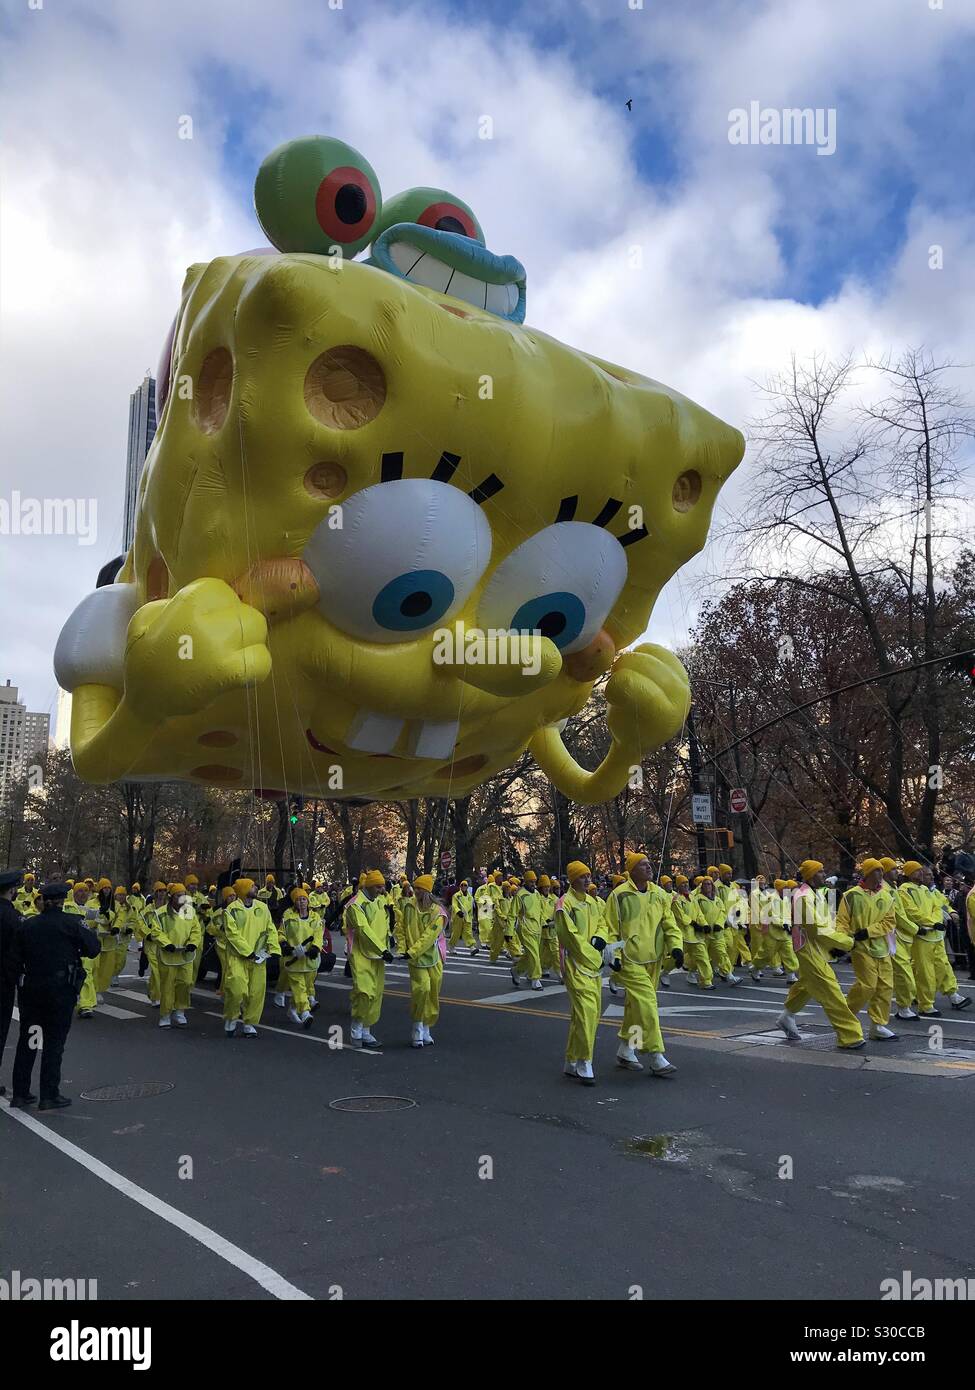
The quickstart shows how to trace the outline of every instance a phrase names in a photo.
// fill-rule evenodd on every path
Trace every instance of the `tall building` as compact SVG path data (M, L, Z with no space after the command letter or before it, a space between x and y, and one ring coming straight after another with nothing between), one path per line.
M128 441L126 465L124 530L123 534L124 550L128 551L133 541L137 500L142 470L156 430L155 382L148 371L142 383L130 397Z
M58 691L55 722L54 743L55 748L62 750L68 749L70 744L70 729L72 698L70 694L59 687Z
M8 681L0 689L0 804L4 801L10 788L38 758L46 755L49 744L50 714L30 712L18 698L19 690Z

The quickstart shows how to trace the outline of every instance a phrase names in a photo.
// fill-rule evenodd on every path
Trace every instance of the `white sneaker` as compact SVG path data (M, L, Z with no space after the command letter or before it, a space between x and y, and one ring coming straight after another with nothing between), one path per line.
M732 986L736 986L741 982L739 977L735 976L732 972L722 976L724 982Z
M151 1007L156 1008L160 1007L160 1000L149 1000Z
M753 981L760 982L763 978L763 973L761 969L753 969L749 972Z
M312 1028L314 1021L313 1014L310 1009L306 1009L300 1016L300 1020L302 1025L306 1030Z
M181 1027L187 1026L187 1020L184 1012L180 1011L174 1011L172 1015L172 1023Z
M706 992L715 991L717 987L712 981L710 984L704 985L701 986L701 989Z
M572 1077L577 1077L577 1063L575 1062L566 1061L564 1065L564 1075Z
M300 1024L302 1020L296 1009L293 1006L288 1009L288 1018L295 1023Z
M611 975L608 980L608 984L609 990L612 995L616 995L620 992Z
M639 1060L634 1049L624 1042L620 1044L617 1053L617 1065L623 1068L635 1071L639 1071L643 1070L643 1065Z
M235 1035L237 1030L237 1020L227 1020L224 1024L225 1033L229 1036Z
M161 1013L158 1023L158 1027L163 1028L171 1028L171 1014L162 1015Z
M536 991L541 991L543 987L540 979L531 981L531 990Z
M576 1076L586 1085L594 1085L595 1083L591 1061L587 1060L583 1060L576 1064Z
M871 1040L892 1040L898 1037L896 1033L884 1026L875 1024L870 1027L869 1036Z
M378 1047L379 1043L368 1027L363 1023L361 1035L361 1045L364 1047Z
M277 992L274 996L274 1003L276 1007L283 1008L286 1006L286 995L282 992Z
M784 975L784 970L782 966L778 966L773 969L773 975L780 977Z
M676 1072L677 1068L667 1060L663 1053L651 1053L650 1059L651 1072L654 1077L670 1076Z
M908 1007L904 1009L897 1009L896 1012L895 1017L902 1020L910 1020L919 1018L917 1012L913 1010L913 1008Z
M664 988L670 989L670 982L667 976L662 974L660 978L660 985Z
M255 1026L245 1023L243 1026L243 1036L246 1038L254 1037L258 1036L258 1030Z
M785 976L786 983L793 984L797 983L799 978L797 974L793 972L791 972Z
M972 1002L971 997L963 995L961 992L957 990L948 997L953 1009L959 1010L969 1007Z
M104 1001L104 997L103 993L97 993L96 1000L98 1004L102 1004Z
M687 971L687 979L688 983L697 985L698 981L698 973L695 971Z
M434 1045L434 1039L430 1030L426 1024L421 1025L423 1032L423 1041L425 1045Z
M795 1040L801 1040L801 1033L792 1014L785 1010L780 1015L776 1021L777 1025L785 1034L789 1038Z
M411 1046L414 1048L422 1048L424 1041L422 1024L418 1023L413 1023L411 1033Z

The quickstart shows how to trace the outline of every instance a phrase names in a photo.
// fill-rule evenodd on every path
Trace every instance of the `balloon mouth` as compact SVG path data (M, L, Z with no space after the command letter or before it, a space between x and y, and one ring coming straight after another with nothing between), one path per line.
M519 324L524 321L526 304L526 272L520 262L512 256L499 256L469 237L412 223L398 223L387 229L374 242L367 263L419 286L436 291L510 322Z

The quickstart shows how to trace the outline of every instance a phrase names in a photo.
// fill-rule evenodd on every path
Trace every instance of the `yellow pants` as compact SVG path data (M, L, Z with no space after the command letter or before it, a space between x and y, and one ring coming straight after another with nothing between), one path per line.
M95 1009L97 1002L97 995L94 978L94 959L85 957L82 961L84 972L84 977L76 1007L78 1011Z
M706 947L710 962L715 972L723 976L731 973L731 966L728 954L728 943L727 938L730 934L723 928L717 931L713 931L706 936L707 947Z
M893 989L893 973L892 958L888 955L877 957L870 954L860 945L852 952L852 966L856 978L847 996L848 1007L854 1014L858 1013L866 1006L871 1022L884 1026L889 1019Z
M494 917L480 915L478 919L478 938L480 946L488 950L491 945Z
M946 996L950 996L958 991L957 979L948 958L944 941L940 941L934 944L936 990Z
M164 965L160 969L160 1015L164 1016L174 1011L183 1011L190 1006L190 993L197 963L195 956L193 961L181 965L177 967Z
M443 975L443 961L438 961L434 966L425 968L409 964L409 970L411 997L411 1022L421 1023L430 1028L438 1021L440 1009L440 992Z
M543 927L541 933L540 962L543 972L547 970L554 972L558 978L561 974L559 945L556 930L552 927Z
M785 1000L785 1010L795 1015L812 1000L821 1006L836 1034L838 1043L843 1047L863 1040L863 1033L859 1021L851 1011L834 972L822 951L810 941L798 954L798 982L792 985Z
M370 1027L379 1020L383 1000L385 973L385 962L381 959L373 960L354 947L350 955L353 984L350 1001L352 1020Z
M115 966L116 958L116 945L113 939L111 944L108 948L103 948L101 954L94 960L94 968L95 988L98 993L104 993L111 985L112 980L116 972Z
M462 940L464 945L473 948L475 944L471 920L461 914L454 914L451 924L451 932L448 944L452 947Z
M521 944L512 927L504 923L495 916L490 941L490 958L492 962L496 961L503 950L506 950L513 960L522 954ZM505 940L505 931L511 934L511 940Z
M916 986L916 996L919 1008L923 1013L932 1010L935 1006L935 998L938 986L938 972L941 965L937 948L940 944L943 953L943 944L939 942L929 942L926 938L916 937L912 950L912 962Z
M749 945L743 928L734 928L732 935L732 964L739 960L743 965L751 962L752 958Z
M917 988L912 964L911 947L898 937L896 941L896 953L892 960L894 996L899 1009L909 1009L917 994Z
M315 974L307 970L299 971L290 969L282 965L278 988L281 993L290 993L294 1008L300 1015L308 1011L313 991Z
M540 931L522 928L518 936L522 951L513 968L515 974L524 975L531 980L540 980L542 971L540 958L541 938Z
M266 987L266 964L245 959L232 949L227 951L223 987L223 1017L225 1021L234 1021L242 1016L244 1022L253 1025L259 1022L263 1011ZM160 969L160 980L165 969L163 965Z
M589 1061L593 1058L595 1038L601 1015L602 999L601 977L587 974L570 959L566 959L564 974L570 1005L569 1031L566 1048L566 1060L570 1062Z
M147 997L154 1004L160 1000L160 992L159 969L156 943L148 939L144 944L149 965L148 972Z
M124 972L127 962L129 944L132 938L123 934L120 939L116 952L114 973L117 977Z
M624 1011L619 1030L619 1038L637 1051L654 1053L663 1052L663 1041L659 1023L656 989L662 963L637 964L624 960L620 971L615 973L615 981L625 992Z
M793 944L791 930L784 930L774 926L770 931L769 936L772 943L773 966L782 966L789 973L798 973L798 960Z
M713 972L707 946L704 940L689 941L685 940L683 946L686 969L697 974L699 987L705 987L713 983Z
M773 966L771 934L757 926L752 929L751 950L752 954L751 965L753 969L761 969Z

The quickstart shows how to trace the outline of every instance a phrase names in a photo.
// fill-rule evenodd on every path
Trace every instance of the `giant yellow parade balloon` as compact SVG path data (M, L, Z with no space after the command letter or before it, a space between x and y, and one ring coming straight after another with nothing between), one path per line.
M337 140L311 136L279 147L262 165L254 190L257 214L273 248L191 266L157 382L159 425L142 477L133 547L113 581L86 596L64 626L54 658L58 682L73 693L71 741L75 767L86 781L184 779L207 785L374 798L462 795L517 759L526 747L560 791L585 804L615 796L640 758L680 731L690 701L686 675L674 655L653 644L626 650L644 632L659 589L704 543L716 494L743 455L742 435L673 389L568 347L525 324L526 275L516 258L491 253L471 208L444 189L416 188L383 202L375 173L359 153ZM596 770L582 769L565 749L559 728L587 702L594 680L611 669L606 691L610 749Z

